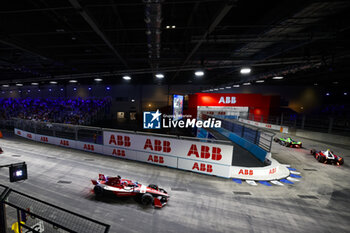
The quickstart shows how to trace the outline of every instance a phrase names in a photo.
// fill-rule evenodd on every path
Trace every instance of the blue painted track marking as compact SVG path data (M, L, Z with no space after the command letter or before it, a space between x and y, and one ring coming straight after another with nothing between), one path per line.
M288 169L292 171L296 171L296 169L295 168L287 167Z
M259 183L267 186L272 186L269 182L265 181L259 181Z
M243 180L234 178L231 180L239 184L242 184L242 181Z
M284 183L290 184L294 184L294 183L286 179L280 179L282 180L278 180Z
M298 178L302 178L303 177L295 174L290 174L290 177Z

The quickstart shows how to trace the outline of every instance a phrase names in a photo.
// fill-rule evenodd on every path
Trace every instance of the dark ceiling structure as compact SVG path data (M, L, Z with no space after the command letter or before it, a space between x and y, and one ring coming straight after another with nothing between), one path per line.
M293 1L213 0L72 0L53 1L36 0L3 1L0 13L0 84L7 84L56 81L63 82L73 78L83 82L92 82L95 77L103 77L111 82L119 83L124 74L132 77L131 83L197 84L210 85L218 87L262 80L266 83L280 85L315 85L346 84L350 65L349 52L350 52L348 16L350 1L306 1L297 0ZM252 71L248 76L240 74L241 67L250 67ZM193 76L196 70L205 70L205 76L200 78ZM159 80L153 76L159 72L165 75L165 79ZM283 76L284 80L273 80L274 76Z

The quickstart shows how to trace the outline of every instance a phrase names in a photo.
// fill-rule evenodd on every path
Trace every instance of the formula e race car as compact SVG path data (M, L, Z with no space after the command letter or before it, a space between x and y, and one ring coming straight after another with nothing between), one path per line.
M102 196L106 194L112 194L118 197L135 197L139 199L141 203L145 205L150 205L152 202L155 208L161 208L166 205L169 198L170 197L167 192L163 189L158 187L157 185L151 184L147 186L132 181L127 179L123 179L119 176L115 177L106 176L100 173L98 180L91 180L94 187L93 189L96 196Z
M328 149L325 151L317 151L314 149L313 148L310 152L316 159L318 161L321 163L329 163L338 165L342 165L344 163L344 159L341 157L334 154L333 151L332 151Z
M302 143L298 141L296 141L289 137L287 138L279 138L275 137L274 140L276 142L284 146L289 147L300 148L302 147Z

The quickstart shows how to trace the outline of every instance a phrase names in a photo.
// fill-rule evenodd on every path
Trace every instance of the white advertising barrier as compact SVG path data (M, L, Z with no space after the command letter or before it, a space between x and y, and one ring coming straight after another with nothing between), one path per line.
M153 154L178 157L192 159L204 162L226 165L231 165L232 160L233 146L231 145L226 145L211 143L207 143L203 142L160 137L122 133L117 132L103 131L104 140L104 144L108 146L149 153Z
M231 168L230 177L248 180L272 180L279 179L287 177L290 173L289 169L286 166L279 163L274 159L271 158L271 163L269 166L261 167L245 167L231 166Z
M226 165L222 165L210 163L207 163L189 159L186 159L178 158L178 168L195 172L210 175L214 175L228 178L229 176L230 178L230 167L232 166Z
M103 151L103 146L98 144L90 143L86 142L76 141L75 148L80 150L89 151L87 152L101 153L102 155Z
M264 123L260 122L253 121L244 119L237 119L241 122L255 126L262 127L262 128L266 128L270 129L277 130L283 133L288 133L288 127L284 126L277 125Z
M76 141L74 140L65 139L59 138L55 138L55 140L54 144L64 147L71 148L76 148Z
M16 129L15 130L15 134L19 136L24 137L31 140L35 140L35 134L32 133L27 131Z
M35 141L38 141L44 143L52 144L56 144L56 142L57 138L55 137L43 135L37 134L35 136Z

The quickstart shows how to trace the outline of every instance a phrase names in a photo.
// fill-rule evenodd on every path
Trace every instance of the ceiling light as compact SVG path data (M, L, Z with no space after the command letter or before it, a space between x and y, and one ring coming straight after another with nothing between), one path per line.
M74 87L73 90L76 91L77 89L78 88Z
M17 83L16 86L23 86L23 84L19 83Z
M92 89L93 88L89 87L88 90L91 91Z
M227 86L226 89L231 89L231 86Z
M280 76L276 76L271 79L277 80L280 80L284 78L285 77Z
M164 75L160 73L159 73L155 75L156 77L156 78L160 79L164 78Z
M344 92L344 95L347 95L347 92Z
M338 81L334 81L333 84L339 84L339 82Z
M110 87L108 86L107 85L106 90L110 90Z
M69 80L70 83L77 83L79 81L75 80Z
M266 81L262 80L257 80L256 83L264 83Z
M62 88L59 90L63 91L65 89Z
M251 69L249 68L241 68L240 73L243 74L249 74L251 71Z
M176 27L177 26L173 25L172 28L175 29Z
M213 90L217 91L220 90L216 88Z
M55 81L50 81L50 84L57 84L57 82Z
M314 86L317 86L318 84L319 83L314 83Z
M99 82L103 81L103 79L99 78L95 78L94 81Z
M53 91L51 90L53 89L49 89L49 92Z
M204 76L204 72L202 71L196 71L195 74L195 76L199 77Z
M241 86L237 84L238 85L233 85L233 87L237 88Z
M242 85L251 85L251 83L249 82L245 82L247 83L243 83Z
M327 96L329 96L331 94L327 92L326 95Z
M132 98L131 102L135 102L134 98L133 100Z
M76 40L76 37L72 37L72 40Z
M131 80L131 77L129 76L123 76L123 79L126 80Z
M39 83L37 83L33 82L33 83L30 84L32 85L39 85Z
M169 29L170 27L171 26L167 25L166 28Z
M3 84L2 87L9 87L9 85L7 84Z
M27 90L27 92L30 92L30 90Z

